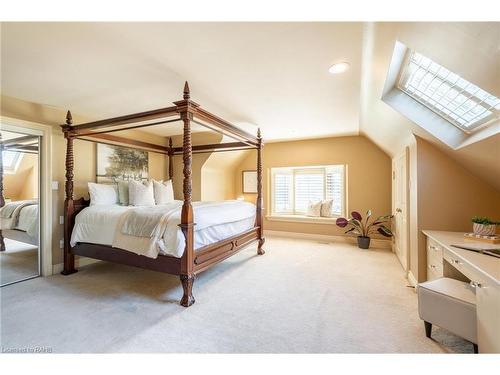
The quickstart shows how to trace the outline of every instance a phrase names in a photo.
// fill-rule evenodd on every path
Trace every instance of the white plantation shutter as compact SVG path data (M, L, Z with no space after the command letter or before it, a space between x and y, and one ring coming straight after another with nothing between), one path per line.
M340 216L343 214L344 190L344 168L343 164L338 166L331 166L326 168L326 195L325 199L329 200L333 200L332 209L332 214Z
M306 213L309 202L317 202L324 199L325 191L325 176L324 169L296 169L294 174L295 178L295 213Z
M277 214L298 215L304 215L310 202L316 202L324 200L333 200L332 215L342 216L344 211L345 189L345 167L342 165L329 165L331 166L286 168L274 168L271 170L272 178L272 201L273 213Z
M279 213L293 213L293 201L292 197L293 181L293 174L289 171L283 170L285 171L277 172L275 173L273 178L274 202L274 212Z

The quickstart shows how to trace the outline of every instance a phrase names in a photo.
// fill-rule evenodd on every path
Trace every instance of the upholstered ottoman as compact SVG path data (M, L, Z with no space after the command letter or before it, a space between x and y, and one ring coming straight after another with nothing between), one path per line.
M424 321L426 336L430 338L433 324L445 329L473 343L474 347L474 352L478 353L477 340L476 313L476 302L475 293L468 283L448 278L441 278L419 284L417 288L418 297L419 313L420 318Z

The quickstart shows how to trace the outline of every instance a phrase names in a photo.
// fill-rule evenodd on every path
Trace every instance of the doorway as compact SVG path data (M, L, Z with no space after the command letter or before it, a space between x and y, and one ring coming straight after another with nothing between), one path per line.
M394 158L392 162L392 175L393 179L392 188L394 220L394 237L393 250L398 258L404 270L408 273L409 267L409 230L408 226L409 222L408 210L409 186L408 164L409 156L409 150L406 148L404 152Z

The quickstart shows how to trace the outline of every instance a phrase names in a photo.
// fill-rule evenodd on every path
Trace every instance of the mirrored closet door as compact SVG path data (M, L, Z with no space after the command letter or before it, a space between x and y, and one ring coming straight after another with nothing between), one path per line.
M1 156L0 204L0 285L3 286L38 276L40 272L40 212L39 208L40 186L40 136L14 131L0 130L0 137Z

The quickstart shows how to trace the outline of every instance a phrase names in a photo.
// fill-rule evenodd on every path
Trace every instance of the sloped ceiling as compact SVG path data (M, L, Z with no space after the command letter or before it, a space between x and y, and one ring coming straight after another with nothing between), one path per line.
M457 150L453 150L380 100L395 42L399 40L410 48L421 52L475 84L495 95L500 97L500 23L368 23L364 25L360 125L360 131L365 134L389 154L393 156L401 151L414 133L437 146L472 172L500 190L500 133L481 141Z
M400 40L409 47L416 49L495 95L500 96L500 23L3 23L1 31L1 90L4 95L73 111L89 118L97 119L167 106L180 98L184 80L189 80L193 98L209 110L251 132L260 126L267 141L285 140L364 133L390 155L398 153L413 133L435 144L476 174L500 190L500 134L454 152L380 100L395 41ZM337 61L350 61L351 69L343 75L329 75L328 66Z
M184 80L189 80L193 99L218 115L253 133L259 125L267 141L273 140L336 135L357 134L359 129L359 99L362 23L29 23L3 23L2 28L2 94L32 102L52 105L95 118L101 118L168 106L174 101L181 99ZM335 62L345 60L351 62L351 68L346 74L334 76L328 73L328 68Z

